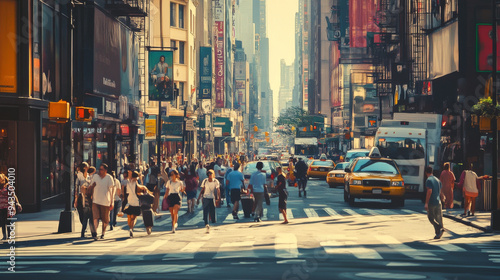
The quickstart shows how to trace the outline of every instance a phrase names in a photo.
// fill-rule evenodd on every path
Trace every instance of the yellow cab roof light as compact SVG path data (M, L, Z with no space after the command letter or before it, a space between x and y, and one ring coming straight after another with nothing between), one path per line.
M371 158L380 158L381 156L381 154L378 148L376 147L372 147L368 155Z

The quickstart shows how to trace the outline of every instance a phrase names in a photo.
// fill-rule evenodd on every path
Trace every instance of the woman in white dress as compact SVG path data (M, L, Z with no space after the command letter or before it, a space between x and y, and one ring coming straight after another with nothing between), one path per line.
M166 184L166 191L164 197L167 201L169 206L169 210L171 214L172 224L172 233L174 233L178 225L178 212L180 208L181 196L179 194L185 192L185 187L184 182L180 180L179 172L175 169L170 172L170 180Z

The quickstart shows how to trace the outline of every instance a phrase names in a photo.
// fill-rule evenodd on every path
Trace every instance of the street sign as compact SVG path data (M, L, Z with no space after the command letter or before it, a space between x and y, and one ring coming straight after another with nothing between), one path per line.
M196 130L194 125L194 121L192 119L188 119L186 122L186 131L194 131Z

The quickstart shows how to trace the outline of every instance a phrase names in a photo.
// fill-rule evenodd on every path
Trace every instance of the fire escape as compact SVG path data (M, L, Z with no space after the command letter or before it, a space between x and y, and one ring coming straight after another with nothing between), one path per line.
M137 36L139 44L138 62L139 80L139 92L142 111L145 112L145 99L141 97L145 94L146 70L146 46L149 46L149 24L150 0L107 0L105 6L113 15L126 23Z
M406 9L408 32L407 42L411 42L408 49L409 56L408 59L411 64L410 71L410 88L415 89L416 83L419 81L423 81L427 79L427 70L426 47L426 19L427 17L426 0L411 0L409 9Z
M400 38L398 30L400 11L398 1L384 0L380 0L378 5L376 14L374 19L376 24L380 29L380 33L369 34L369 42L371 43L374 60L375 72L375 81L380 110L379 119L387 117L390 113L395 84L393 72L400 70L400 66L395 65L400 47Z

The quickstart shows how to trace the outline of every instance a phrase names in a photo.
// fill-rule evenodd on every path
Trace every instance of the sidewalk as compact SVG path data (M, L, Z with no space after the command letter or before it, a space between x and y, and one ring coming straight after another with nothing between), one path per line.
M486 232L493 232L491 229L491 212L487 211L476 211L474 216L462 217L461 214L463 214L463 209L444 209L443 212L443 216L445 217L475 228L479 229Z

